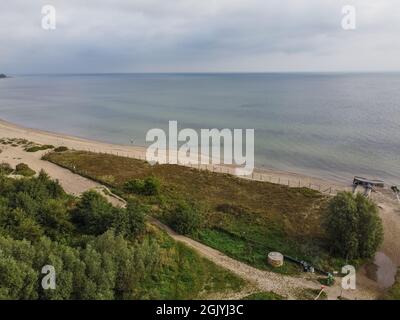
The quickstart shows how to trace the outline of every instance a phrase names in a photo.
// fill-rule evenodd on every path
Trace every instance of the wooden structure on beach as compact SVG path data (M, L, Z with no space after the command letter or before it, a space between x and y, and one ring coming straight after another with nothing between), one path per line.
M370 186L371 187L379 187L383 188L384 186L384 181L382 180L367 179L362 177L355 176L353 182L353 186L356 185L356 186L360 185L366 187Z
M384 182L383 180L369 179L357 176L355 176L353 180L353 193L354 193L357 187L361 186L365 188L365 193L363 194L367 197L368 197L375 187L383 188L384 186Z

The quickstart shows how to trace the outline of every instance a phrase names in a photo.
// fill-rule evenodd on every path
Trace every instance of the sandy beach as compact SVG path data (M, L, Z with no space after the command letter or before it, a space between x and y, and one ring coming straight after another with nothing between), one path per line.
M129 145L121 145L92 140L83 138L41 130L23 127L0 119L0 137L5 138L15 138L24 139L43 145L48 144L56 147L63 146L73 150L86 151L90 151L98 153L104 153L145 160L146 158L146 148L141 146ZM255 168L253 175L247 178L257 180L266 181L296 187L307 187L328 193L329 189L333 192L347 190L351 190L350 184L341 184L337 182L329 181L316 177L312 177L291 172L287 172L276 170ZM234 167L227 165L213 165L200 165L200 169L205 169L217 172L234 174ZM196 167L196 165L187 165L189 166Z
M145 147L117 145L34 129L26 128L4 121L0 119L0 138L14 138L25 139L40 144L49 144L55 146L65 146L71 149L113 154L132 158L145 159ZM41 151L32 153L26 152L21 148L8 145L1 145L0 162L6 162L13 166L22 162L27 164L36 171L45 170L52 178L57 179L66 191L72 194L78 195L87 190L96 189L102 192L103 186L86 178L78 176L67 170L41 159L42 155L48 151ZM376 202L380 209L380 213L384 226L385 238L380 252L387 256L395 266L400 266L400 215L400 205L389 189L380 189L370 195ZM294 173L282 172L270 170L256 170L252 178L260 180L283 184L288 184L292 187L313 185L322 188L337 188L337 190L350 190L349 186L341 185L321 179L299 175ZM367 278L367 271L363 268L359 271L362 284L372 288L377 288L377 283ZM227 166L214 166L214 170L229 173L232 168ZM121 201L109 196L103 192L114 205L121 205ZM388 266L382 264L382 270L383 274Z

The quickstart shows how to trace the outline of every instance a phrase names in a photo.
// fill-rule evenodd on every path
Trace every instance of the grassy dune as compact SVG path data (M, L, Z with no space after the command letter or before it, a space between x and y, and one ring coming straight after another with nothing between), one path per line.
M194 203L202 213L203 226L194 238L235 258L262 269L270 268L265 262L267 253L273 250L277 250L291 256L311 262L320 267L330 270L338 261L331 258L326 250L326 241L321 225L324 209L329 198L315 191L304 188L291 188L266 182L258 182L241 179L228 175L197 170L175 165L158 165L152 166L143 161L116 156L77 151L69 151L61 153L49 153L45 159L110 186L116 192L125 197L134 197L151 206L151 214L168 223L167 213L176 203L183 201ZM159 196L144 196L124 193L123 184L133 179L143 179L147 177L154 177L160 181L161 187ZM299 270L297 266L287 263L284 268L275 271L286 273L293 273Z

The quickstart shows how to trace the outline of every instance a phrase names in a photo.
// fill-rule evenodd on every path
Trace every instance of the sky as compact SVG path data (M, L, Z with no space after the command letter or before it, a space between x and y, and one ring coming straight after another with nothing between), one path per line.
M103 73L126 72L287 72L320 71L400 71L400 0L112 0L19 0L7 1L1 0L0 5L0 73L17 74L44 73ZM346 30L342 29L342 7L351 4L356 10L356 30ZM46 30L42 28L42 9L43 5L52 5L56 11L56 30Z

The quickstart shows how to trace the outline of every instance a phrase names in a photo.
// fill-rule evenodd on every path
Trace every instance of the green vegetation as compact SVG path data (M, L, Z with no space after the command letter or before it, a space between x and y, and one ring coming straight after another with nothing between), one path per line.
M57 152L63 152L68 151L68 148L64 146L62 146L55 148L54 151Z
M0 174L6 175L10 174L14 171L11 166L7 163L1 163L0 166Z
M193 205L188 204L184 202L180 202L176 207L171 213L169 217L169 223L174 230L181 234L186 235L196 235L200 228L201 224L201 216L197 208Z
M241 300L284 300L285 298L273 292L259 292L248 295Z
M27 147L33 145L33 142L31 142L25 139L17 138L4 138L4 137L0 139L0 144L6 145L19 146Z
M17 138L1 138L0 140L0 144L6 145L10 145L14 147L21 147L27 152L35 152L43 150L47 150L54 149L54 145L42 145L29 141L25 139ZM66 147L60 147L56 149L60 149L62 150L57 152L65 151L66 150L62 149Z
M325 291L323 291L320 295L320 290L316 289L304 289L299 292L298 298L302 300L315 300L318 295L319 295L319 298L316 300L327 300L328 297Z
M54 149L54 146L50 145L42 145L29 141L25 139L17 138L1 138L0 140L0 144L6 145L10 145L13 147L21 147L27 152L35 152L39 151L44 150Z
M326 222L326 228L328 236L330 240L330 245L332 252L341 256L347 259L360 259L371 258L376 252L383 240L383 231L382 222L378 214L378 208L372 201L358 193L355 197L352 193L344 192L334 197L329 204Z
M25 148L24 150L27 152L35 152L45 150L52 149L55 147L52 145L33 145L35 146L30 146Z
M153 226L145 224L143 208L137 202L130 202L126 209L113 208L99 195L93 192L87 192L80 199L67 195L58 183L49 179L45 172L40 172L38 177L14 179L0 174L0 299L192 299L205 297L209 294L229 290L240 290L244 284L242 280L197 255L194 251L181 244L177 243L166 234ZM49 264L56 268L56 290L43 290L40 285L42 277L42 267Z
M315 191L304 188L289 188L282 185L246 180L223 174L208 172L175 165L151 165L144 161L110 155L78 151L70 151L62 153L50 153L43 158L47 160L109 186L114 192L126 199L136 199L150 208L149 213L177 230L179 225L184 225L193 218L195 227L180 231L232 257L259 268L284 273L295 273L302 269L288 261L282 268L272 269L266 262L267 252L278 251L296 258L307 261L320 268L329 271L341 265L343 261L330 255L328 241L324 229L321 227L329 198ZM160 182L158 195L148 196L137 192L136 188L140 183L134 182L131 189L125 188L137 179L143 181L150 176ZM176 210L179 203L196 204L197 210ZM201 218L201 225L197 224L197 213ZM178 212L179 223L174 223Z
M27 165L23 163L21 163L17 165L15 170L7 163L1 163L0 166L0 175L5 175L14 174L23 176L28 177L30 177L36 174L37 173L33 170Z
M157 195L159 193L160 187L160 183L156 178L152 177L148 177L143 180L139 179L136 179L128 181L124 184L124 190L129 193L134 193L142 195L151 196Z
M16 165L16 170L15 168L14 174L23 176L28 177L35 175L36 172L27 165L28 164L22 163L20 163Z
M400 300L400 267L397 272L396 279L395 283L394 284L386 293L383 298L383 299L388 300Z

